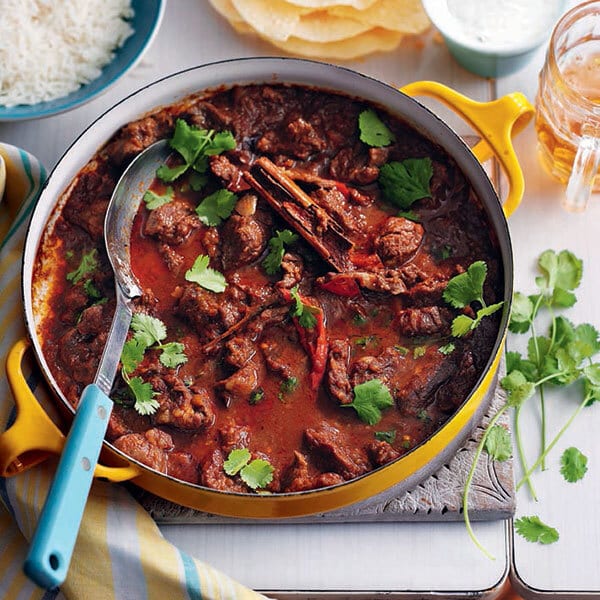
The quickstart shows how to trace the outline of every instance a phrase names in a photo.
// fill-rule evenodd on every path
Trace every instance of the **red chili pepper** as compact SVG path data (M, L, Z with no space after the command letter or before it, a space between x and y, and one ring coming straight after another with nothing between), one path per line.
M302 303L307 306L312 307L316 321L314 328L308 329L300 325L298 317L292 317L295 326L302 346L309 356L311 360L311 372L309 377L311 388L316 391L321 382L325 372L328 348L327 338L327 334L324 322L324 317L322 309L306 302L304 298L300 296ZM288 302L293 300L289 290L285 289L280 291L283 296Z
M348 297L356 297L360 295L360 288L354 279L348 275L341 274L339 275L335 275L331 280L321 283L320 286L323 289L339 296Z
M348 187L344 184L340 182L336 182L335 187L339 192L343 194L346 200L350 199L349 198L350 192Z

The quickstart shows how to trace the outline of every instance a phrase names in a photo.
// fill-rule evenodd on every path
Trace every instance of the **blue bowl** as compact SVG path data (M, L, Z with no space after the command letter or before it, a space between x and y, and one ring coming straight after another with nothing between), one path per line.
M66 96L53 100L30 105L20 105L9 107L0 105L0 121L15 121L47 117L76 108L98 96L104 92L120 78L137 64L152 41L158 29L165 10L165 0L132 0L132 7L134 11L130 24L134 32L125 42L123 46L115 51L115 59L104 67L99 77Z

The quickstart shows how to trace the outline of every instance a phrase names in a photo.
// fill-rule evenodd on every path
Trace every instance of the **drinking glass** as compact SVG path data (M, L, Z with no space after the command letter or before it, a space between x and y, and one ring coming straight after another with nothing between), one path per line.
M540 73L539 87L536 102L536 120L535 124L542 163L552 175L567 185L563 204L569 211L585 211L592 190L600 192L600 0L592 0L578 5L563 16L554 29L549 45L544 65Z

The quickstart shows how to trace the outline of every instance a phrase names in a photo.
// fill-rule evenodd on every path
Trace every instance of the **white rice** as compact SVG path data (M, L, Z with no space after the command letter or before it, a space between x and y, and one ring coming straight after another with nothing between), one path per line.
M114 51L134 32L125 20L133 15L130 0L0 0L0 104L7 107L23 104L33 104L65 96L99 76L102 68L114 58Z

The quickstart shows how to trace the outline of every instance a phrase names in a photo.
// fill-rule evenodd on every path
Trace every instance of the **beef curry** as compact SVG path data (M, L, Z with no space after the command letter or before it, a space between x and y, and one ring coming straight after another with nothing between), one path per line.
M42 265L52 247L56 282L47 317L40 326L44 355L64 395L75 405L83 388L93 379L114 311L114 280L103 246L103 219L112 191L125 167L143 149L159 139L170 138L173 154L145 195L134 222L131 246L132 268L144 292L136 306L133 327L111 395L115 404L106 439L132 458L183 481L226 491L294 492L330 486L362 475L402 456L435 432L464 402L483 371L496 340L500 313L488 310L484 319L479 306L493 307L503 297L500 253L484 209L453 160L440 148L381 107L324 90L288 85L256 85L196 94L123 127L83 168L67 192L37 261ZM451 280L470 271L473 264L483 269L481 302L454 302L445 293ZM467 320L467 327L459 331L457 316Z

